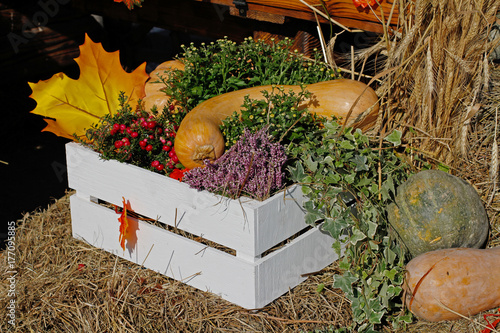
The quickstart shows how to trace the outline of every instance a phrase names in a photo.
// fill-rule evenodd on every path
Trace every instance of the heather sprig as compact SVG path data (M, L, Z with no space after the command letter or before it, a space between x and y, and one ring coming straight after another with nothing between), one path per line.
M235 145L213 163L207 162L206 167L193 169L186 173L183 180L193 188L200 190L205 190L235 199L243 195L259 200L265 200L275 191L283 188L285 175L282 168L286 160L285 148L279 143L272 142L272 136L268 134L267 128L263 128L253 133L247 129Z

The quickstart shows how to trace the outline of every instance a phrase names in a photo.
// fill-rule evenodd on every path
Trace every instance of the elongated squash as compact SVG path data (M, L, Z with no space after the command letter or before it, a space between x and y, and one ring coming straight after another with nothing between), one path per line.
M406 293L405 302L410 311L420 318L432 322L460 319L462 317L458 313L464 316L470 316L500 306L500 247L485 249L459 248L437 250L425 253L412 259L406 266L406 275L404 289Z
M220 95L212 98L201 103L187 114L180 124L175 141L175 151L181 163L188 169L203 166L205 160L214 160L220 157L224 151L224 140L219 128L223 120L235 112L239 112L245 96L249 95L249 99L262 99L262 90L271 91L273 86L257 86ZM341 122L345 121L352 107L352 111L348 119L348 125L366 130L374 124L377 118L379 108L378 103L378 97L373 89L361 82L347 79L340 79L310 84L305 88L313 95L299 107L305 108L319 115L329 118L333 115L339 117ZM298 94L301 90L300 86L290 85L284 87L285 91L292 90Z
M167 104L169 100L169 96L163 91L166 87L164 83L159 79L166 74L164 73L175 69L184 70L185 66L180 60L172 60L161 63L150 73L150 77L146 83L145 88L145 95L142 100L146 111L150 111L154 105L160 113Z

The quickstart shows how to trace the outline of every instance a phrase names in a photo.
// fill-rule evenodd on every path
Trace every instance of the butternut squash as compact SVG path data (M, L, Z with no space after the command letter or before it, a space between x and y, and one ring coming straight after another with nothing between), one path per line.
M458 248L437 250L421 254L410 261L406 267L406 277L403 287L405 291L405 302L410 311L420 318L432 322L460 319L458 313L464 316L471 316L490 309L500 306L500 247L486 249Z
M145 95L143 99L142 98L144 109L149 112L155 104L157 109L160 113L163 109L163 107L169 102L170 97L162 90L166 88L165 84L160 80L160 76L164 76L166 71L168 71L176 69L180 70L184 70L184 65L181 61L177 60L172 60L161 63L150 73L150 77L146 83L145 88Z
M214 160L220 157L224 151L224 140L219 128L223 120L235 112L239 111L245 96L255 99L263 98L261 93L264 89L271 92L272 86L258 86L227 93L217 96L203 102L189 112L182 121L177 132L175 142L175 150L180 162L188 169L203 166L205 160ZM341 121L345 121L352 106L354 105L348 124L366 130L374 124L377 118L379 108L377 95L373 89L361 82L348 79L339 79L330 81L321 82L308 85L306 89L312 93L310 99L304 102L301 108L306 108L315 113L329 118L333 115L339 117ZM292 90L296 93L301 91L300 86L290 85L284 86L285 90Z

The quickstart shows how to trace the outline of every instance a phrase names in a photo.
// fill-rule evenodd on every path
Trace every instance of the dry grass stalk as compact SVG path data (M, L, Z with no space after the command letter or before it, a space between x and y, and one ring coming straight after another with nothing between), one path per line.
M451 150L432 139L422 141L420 149L437 152L440 160L453 164L461 145L463 118L471 103L472 92L475 87L474 81L480 78L482 82L487 82L488 71L484 66L484 57L491 45L487 38L491 23L490 16L497 12L498 0L481 0L470 2L447 0L441 0L437 6L428 0L417 0L414 5L406 1L400 1L400 13L407 13L412 10L415 16L411 19L406 18L400 25L400 34L391 35L392 52L386 52L385 66L383 70L398 67L377 91L389 101L392 109L385 109L385 119L394 118L390 125L397 129L402 123L414 124L437 138L452 138ZM406 128L400 128L410 135ZM379 44L384 45L383 39Z

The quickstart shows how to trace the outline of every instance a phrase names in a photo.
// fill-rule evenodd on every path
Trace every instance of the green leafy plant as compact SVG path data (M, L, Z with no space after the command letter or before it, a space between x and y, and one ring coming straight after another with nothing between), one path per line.
M315 52L316 56L312 59L307 58L295 51L289 51L293 41L289 39L268 42L248 38L238 44L225 38L207 44L203 43L198 47L192 43L188 46L183 46L183 52L179 58L185 65L184 71L176 70L161 77L168 87L166 93L182 104L189 111L202 101L221 94L236 90L263 85L309 84L338 78L339 76L336 71L320 60L320 52Z
M292 180L302 184L302 189L308 200L304 205L306 212L306 223L314 225L321 223L321 228L331 234L335 241L333 246L339 255L344 252L339 264L343 273L335 276L334 287L340 288L351 302L354 323L352 329L361 332L372 332L382 325L392 324L395 329L411 321L411 316L405 312L399 297L402 291L403 275L406 254L404 248L400 246L392 233L387 220L386 205L394 200L395 188L405 180L410 173L410 167L399 158L397 149L400 144L401 132L395 131L382 140L372 141L358 129L344 128L335 122L326 122L324 130L309 134L301 144L290 147L289 151L296 163L289 169Z
M256 99L251 99L246 95L240 113L235 112L232 116L225 119L221 127L221 131L224 135L226 148L229 148L234 145L247 129L253 132L265 127L268 129L268 133L273 136L276 141L287 147L291 142L299 143L305 136L305 133L317 131L326 119L313 114L306 109L300 109L299 106L309 95L308 91L304 90L297 94L292 91L288 91L282 86L273 86L271 92L264 90L262 92L264 99L260 100Z

